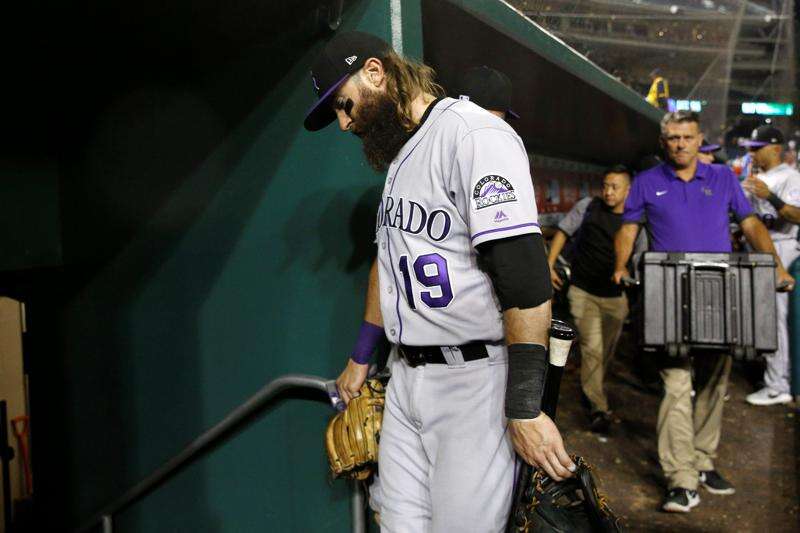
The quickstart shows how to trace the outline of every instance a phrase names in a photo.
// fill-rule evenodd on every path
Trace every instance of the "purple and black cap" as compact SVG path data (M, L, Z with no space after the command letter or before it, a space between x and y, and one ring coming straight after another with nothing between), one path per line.
M519 119L519 115L510 108L512 97L512 84L510 80L505 74L487 66L482 66L469 69L462 75L457 88L457 94L463 99L467 99L488 110L499 111L505 111L508 118Z
M749 140L743 140L740 145L749 148L760 148L769 145L784 145L784 137L781 131L778 129L768 125L764 125L753 130Z
M703 140L702 144L699 150L702 153L710 154L719 151L722 147L718 144L713 144L706 142L708 141Z
M373 35L363 32L354 31L337 34L327 43L312 67L311 75L314 88L318 97L317 101L308 112L304 121L304 127L310 131L317 131L328 125L336 119L336 115L330 103L336 90L352 75L362 68L368 58L375 57L383 57L391 47L383 40Z

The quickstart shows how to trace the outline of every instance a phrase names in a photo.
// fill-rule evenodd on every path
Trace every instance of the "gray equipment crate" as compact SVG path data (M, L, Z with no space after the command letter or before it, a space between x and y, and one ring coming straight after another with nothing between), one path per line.
M686 356L694 348L728 350L738 357L753 358L756 353L771 352L777 350L775 263L771 254L755 253L679 253L647 252L639 262L643 292L642 312L640 318L642 344L646 350L663 349L671 356Z

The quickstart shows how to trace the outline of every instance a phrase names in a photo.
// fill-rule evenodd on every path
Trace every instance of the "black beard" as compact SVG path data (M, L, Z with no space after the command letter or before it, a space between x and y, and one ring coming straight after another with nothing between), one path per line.
M410 137L410 133L404 129L398 118L395 103L383 93L376 94L363 91L361 94L362 102L354 119L354 133L362 139L364 153L370 166L377 171L385 172L400 150Z

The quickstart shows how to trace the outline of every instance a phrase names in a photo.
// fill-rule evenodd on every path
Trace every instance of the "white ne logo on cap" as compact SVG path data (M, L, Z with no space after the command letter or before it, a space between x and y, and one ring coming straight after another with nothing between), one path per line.
M357 56L354 55L346 58L345 57L345 62L350 66L357 60Z

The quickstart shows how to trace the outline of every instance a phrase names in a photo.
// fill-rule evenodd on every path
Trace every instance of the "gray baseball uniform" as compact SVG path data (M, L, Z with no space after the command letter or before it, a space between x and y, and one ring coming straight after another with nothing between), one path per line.
M779 393L790 393L790 362L788 324L788 293L781 292L776 294L778 341L778 351L766 355L766 368L764 376L765 383L768 388ZM768 201L747 193L748 198L754 210L768 228L778 254L787 270L800 254L797 248L797 236L798 226L779 218L775 209ZM786 203L800 208L800 172L786 164L781 164L756 176L765 182L770 191Z
M785 163L777 166L766 172L759 173L755 176L765 182L770 191L786 203L800 208L800 173ZM798 228L796 224L791 223L779 218L775 208L766 200L761 199L750 193L746 194L755 212L768 228L773 241L788 240L796 240Z
M389 167L377 221L380 303L386 334L395 345L440 347L448 363L411 367L402 359L393 360L382 431L379 458L380 486L371 499L381 514L381 530L396 532L502 531L510 509L515 455L507 433L503 411L507 365L502 316L489 276L478 268L476 245L490 240L540 232L528 159L522 141L505 122L468 101L444 98L431 105L418 128ZM466 362L457 346L476 341L485 343L489 357Z

